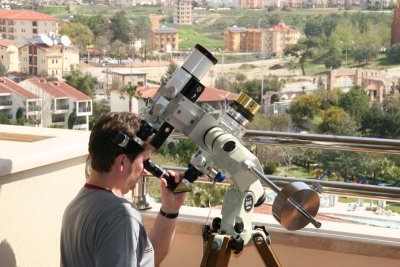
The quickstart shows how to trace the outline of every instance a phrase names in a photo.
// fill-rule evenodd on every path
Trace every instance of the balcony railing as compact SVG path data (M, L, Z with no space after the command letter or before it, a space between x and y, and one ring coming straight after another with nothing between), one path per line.
M11 106L12 105L12 101L0 101L0 106Z
M347 151L371 152L376 153L400 154L400 140L394 139L370 138L360 137L342 136L298 133L255 130L248 130L241 140L247 143L268 145L289 146L307 148L329 149ZM289 183L299 181L304 182L319 193L327 193L347 196L364 197L378 199L383 199L391 201L400 202L400 188L396 187L391 187L361 184L327 181L312 179L302 179L294 177L288 177L268 175L265 176L279 187L283 187ZM163 166L167 169L182 171L187 169L183 167L169 166ZM187 138L181 134L175 132L171 137L178 138ZM198 179L203 182L207 182L206 179ZM145 191L139 194L147 195Z
M56 110L69 110L69 104L61 104L60 106L60 104L56 106Z

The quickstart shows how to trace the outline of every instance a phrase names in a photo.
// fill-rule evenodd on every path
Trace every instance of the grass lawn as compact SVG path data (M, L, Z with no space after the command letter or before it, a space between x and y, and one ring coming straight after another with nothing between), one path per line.
M283 176L300 178L314 178L310 173L307 168L305 168L297 166L292 166L289 170L287 166L283 167L278 167L277 171L272 175Z
M200 35L192 26L186 25L179 25L171 24L170 27L175 27L178 31L180 41L179 45L179 49L182 50L191 50L197 43L201 44L209 49L223 48L223 40L218 40L210 38L204 35Z

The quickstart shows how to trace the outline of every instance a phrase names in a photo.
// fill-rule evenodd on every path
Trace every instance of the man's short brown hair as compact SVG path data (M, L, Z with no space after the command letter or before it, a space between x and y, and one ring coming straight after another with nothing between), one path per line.
M121 154L125 154L132 162L142 150L132 151L127 151L112 140L119 131L131 138L136 134L140 127L141 123L141 119L135 114L127 112L110 112L101 116L92 129L89 141L89 155L91 168L101 173L105 173L110 172L115 159L115 158Z

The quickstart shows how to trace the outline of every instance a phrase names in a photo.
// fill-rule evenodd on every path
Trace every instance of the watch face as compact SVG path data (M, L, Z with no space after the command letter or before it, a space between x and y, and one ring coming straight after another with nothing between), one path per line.
M246 212L250 212L252 209L254 204L254 200L252 194L247 194L244 200L244 209Z

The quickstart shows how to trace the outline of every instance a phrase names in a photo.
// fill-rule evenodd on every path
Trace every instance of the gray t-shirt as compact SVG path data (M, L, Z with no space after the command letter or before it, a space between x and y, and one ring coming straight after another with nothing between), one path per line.
M117 196L110 192L83 187L80 191L77 196L73 199L64 212L61 234L61 266L66 267L80 267L103 266L107 267L118 266L128 267L137 266L154 266L154 253L153 248L144 228L141 216L136 207L131 203L125 199Z

